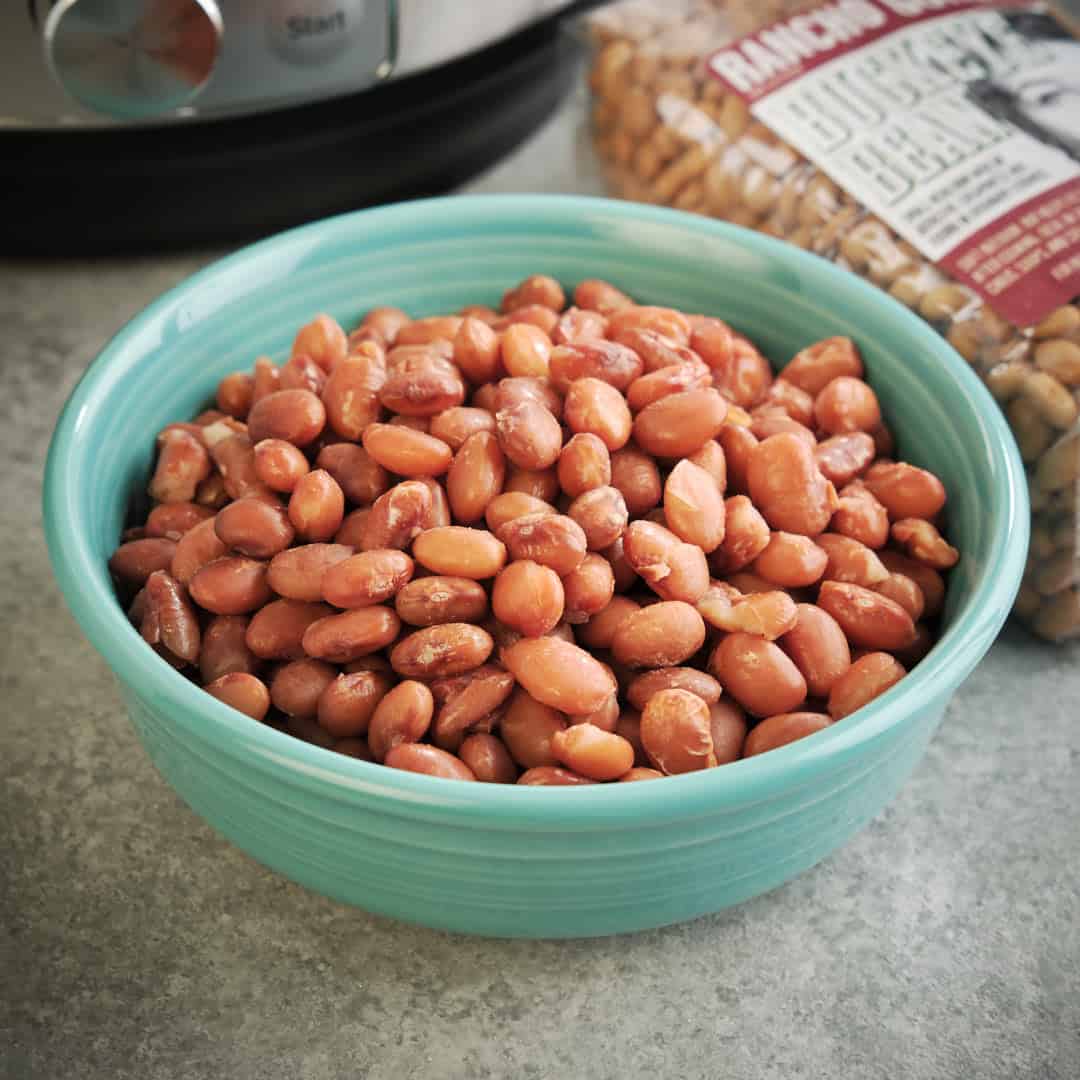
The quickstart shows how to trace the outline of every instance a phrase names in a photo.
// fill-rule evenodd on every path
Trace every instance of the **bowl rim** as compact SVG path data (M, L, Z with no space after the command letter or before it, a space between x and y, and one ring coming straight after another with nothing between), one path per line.
M389 796L401 810L453 812L497 828L549 828L573 824L641 826L769 800L809 783L829 767L851 761L869 744L903 724L912 708L929 708L937 697L956 688L986 652L1005 620L1020 583L1029 535L1026 475L1014 440L999 406L959 354L927 323L875 286L817 256L743 227L680 211L593 196L531 194L441 196L335 215L268 237L209 264L156 298L115 333L83 373L60 413L48 450L43 491L44 526L50 559L64 598L83 632L119 679L176 722L180 716L189 735L244 755L261 770L326 798L333 792L346 801L359 792ZM1002 493L1000 525L991 541L986 564L967 604L928 655L894 690L810 738L719 768L668 778L664 784L602 784L540 792L516 785L464 784L367 763L309 744L243 715L211 697L146 648L130 648L135 632L114 595L94 582L98 563L83 530L70 529L69 511L78 504L66 467L93 410L101 408L114 389L113 371L151 325L165 321L192 296L241 271L254 258L308 253L322 240L346 228L370 231L406 224L415 229L451 214L460 227L521 224L525 219L592 217L667 226L719 238L767 259L828 279L840 303L846 295L875 309L879 318L897 323L915 347L932 355L947 368L981 423L993 459L987 463Z

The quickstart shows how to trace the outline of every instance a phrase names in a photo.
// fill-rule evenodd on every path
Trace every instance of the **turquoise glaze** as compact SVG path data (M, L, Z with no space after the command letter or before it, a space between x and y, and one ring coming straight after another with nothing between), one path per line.
M709 913L773 888L836 849L886 805L919 760L952 694L994 641L1018 587L1029 535L1024 474L1012 438L995 403L961 359L933 330L878 290L817 258L768 238L699 217L627 203L573 197L509 196L437 199L333 218L259 243L213 265L156 301L119 333L90 367L63 411L50 448L44 496L48 545L57 577L73 614L117 676L138 734L159 770L195 811L256 859L323 894L396 918L477 934L546 937L599 935L653 927ZM914 673L872 705L804 741L721 769L654 782L575 789L514 788L438 780L363 763L295 740L217 703L156 657L137 635L114 598L106 570L130 500L145 485L157 430L204 407L220 377L264 353L284 360L295 329L321 309L350 326L372 305L396 304L419 316L497 300L506 287L537 271L570 283L589 277L606 278L643 301L723 316L781 362L806 343L840 333L856 340L905 458L936 470L948 487L951 536L964 555L950 585L945 635Z

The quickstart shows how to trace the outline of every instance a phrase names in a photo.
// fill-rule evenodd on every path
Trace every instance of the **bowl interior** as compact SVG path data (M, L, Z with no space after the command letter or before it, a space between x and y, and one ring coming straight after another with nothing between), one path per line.
M417 316L456 310L467 303L497 304L503 291L529 273L550 273L568 286L588 276L608 279L641 301L721 316L757 343L778 368L804 345L831 335L849 335L858 344L890 425L898 435L898 456L936 471L947 487L950 538L964 554L950 584L944 637L897 693L955 687L989 646L1009 609L1022 571L1028 537L1023 468L999 409L956 353L928 326L873 287L821 260L758 234L672 211L597 199L539 196L434 199L331 219L259 243L201 272L151 305L113 340L81 381L60 421L47 468L46 519L52 557L64 592L84 630L121 677L142 684L131 665L141 645L113 598L106 567L134 494L145 486L156 432L168 421L188 418L209 403L219 378L264 354L283 361L297 327L324 310L349 328L373 305L394 304ZM882 729L900 718L891 695L811 741L824 750L830 740L849 740L860 724ZM143 649L174 693L185 693L222 724L230 711L201 695ZM740 766L767 772L819 751L795 745ZM343 759L332 768L355 769L363 764Z

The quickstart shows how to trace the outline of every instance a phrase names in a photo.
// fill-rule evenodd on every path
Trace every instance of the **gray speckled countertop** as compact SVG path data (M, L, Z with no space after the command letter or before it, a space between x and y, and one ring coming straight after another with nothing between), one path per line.
M0 615L0 691L0 1076L6 1080L350 1080L354 1078L619 1077L881 1080L1076 1080L1080 1065L1080 645L1054 650L1010 627L955 699L926 759L894 804L846 848L784 888L735 910L682 926L620 939L543 943L469 940L405 926L329 902L267 871L218 838L162 783L138 744L106 667L79 634L52 581L40 528L39 491L47 440L63 400L100 346L132 313L218 253L161 258L60 262L0 261ZM473 190L600 190L581 156L573 106Z

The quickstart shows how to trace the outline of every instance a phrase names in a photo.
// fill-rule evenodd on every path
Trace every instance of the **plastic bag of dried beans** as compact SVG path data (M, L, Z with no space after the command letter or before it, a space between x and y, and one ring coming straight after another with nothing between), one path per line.
M1063 9L1032 2L977 3L939 0L624 0L595 10L584 19L591 46L594 139L610 189L621 197L700 212L773 234L862 274L932 323L976 370L1006 413L1028 470L1034 524L1028 571L1014 610L1038 635L1051 640L1080 636L1080 44L1076 22Z

